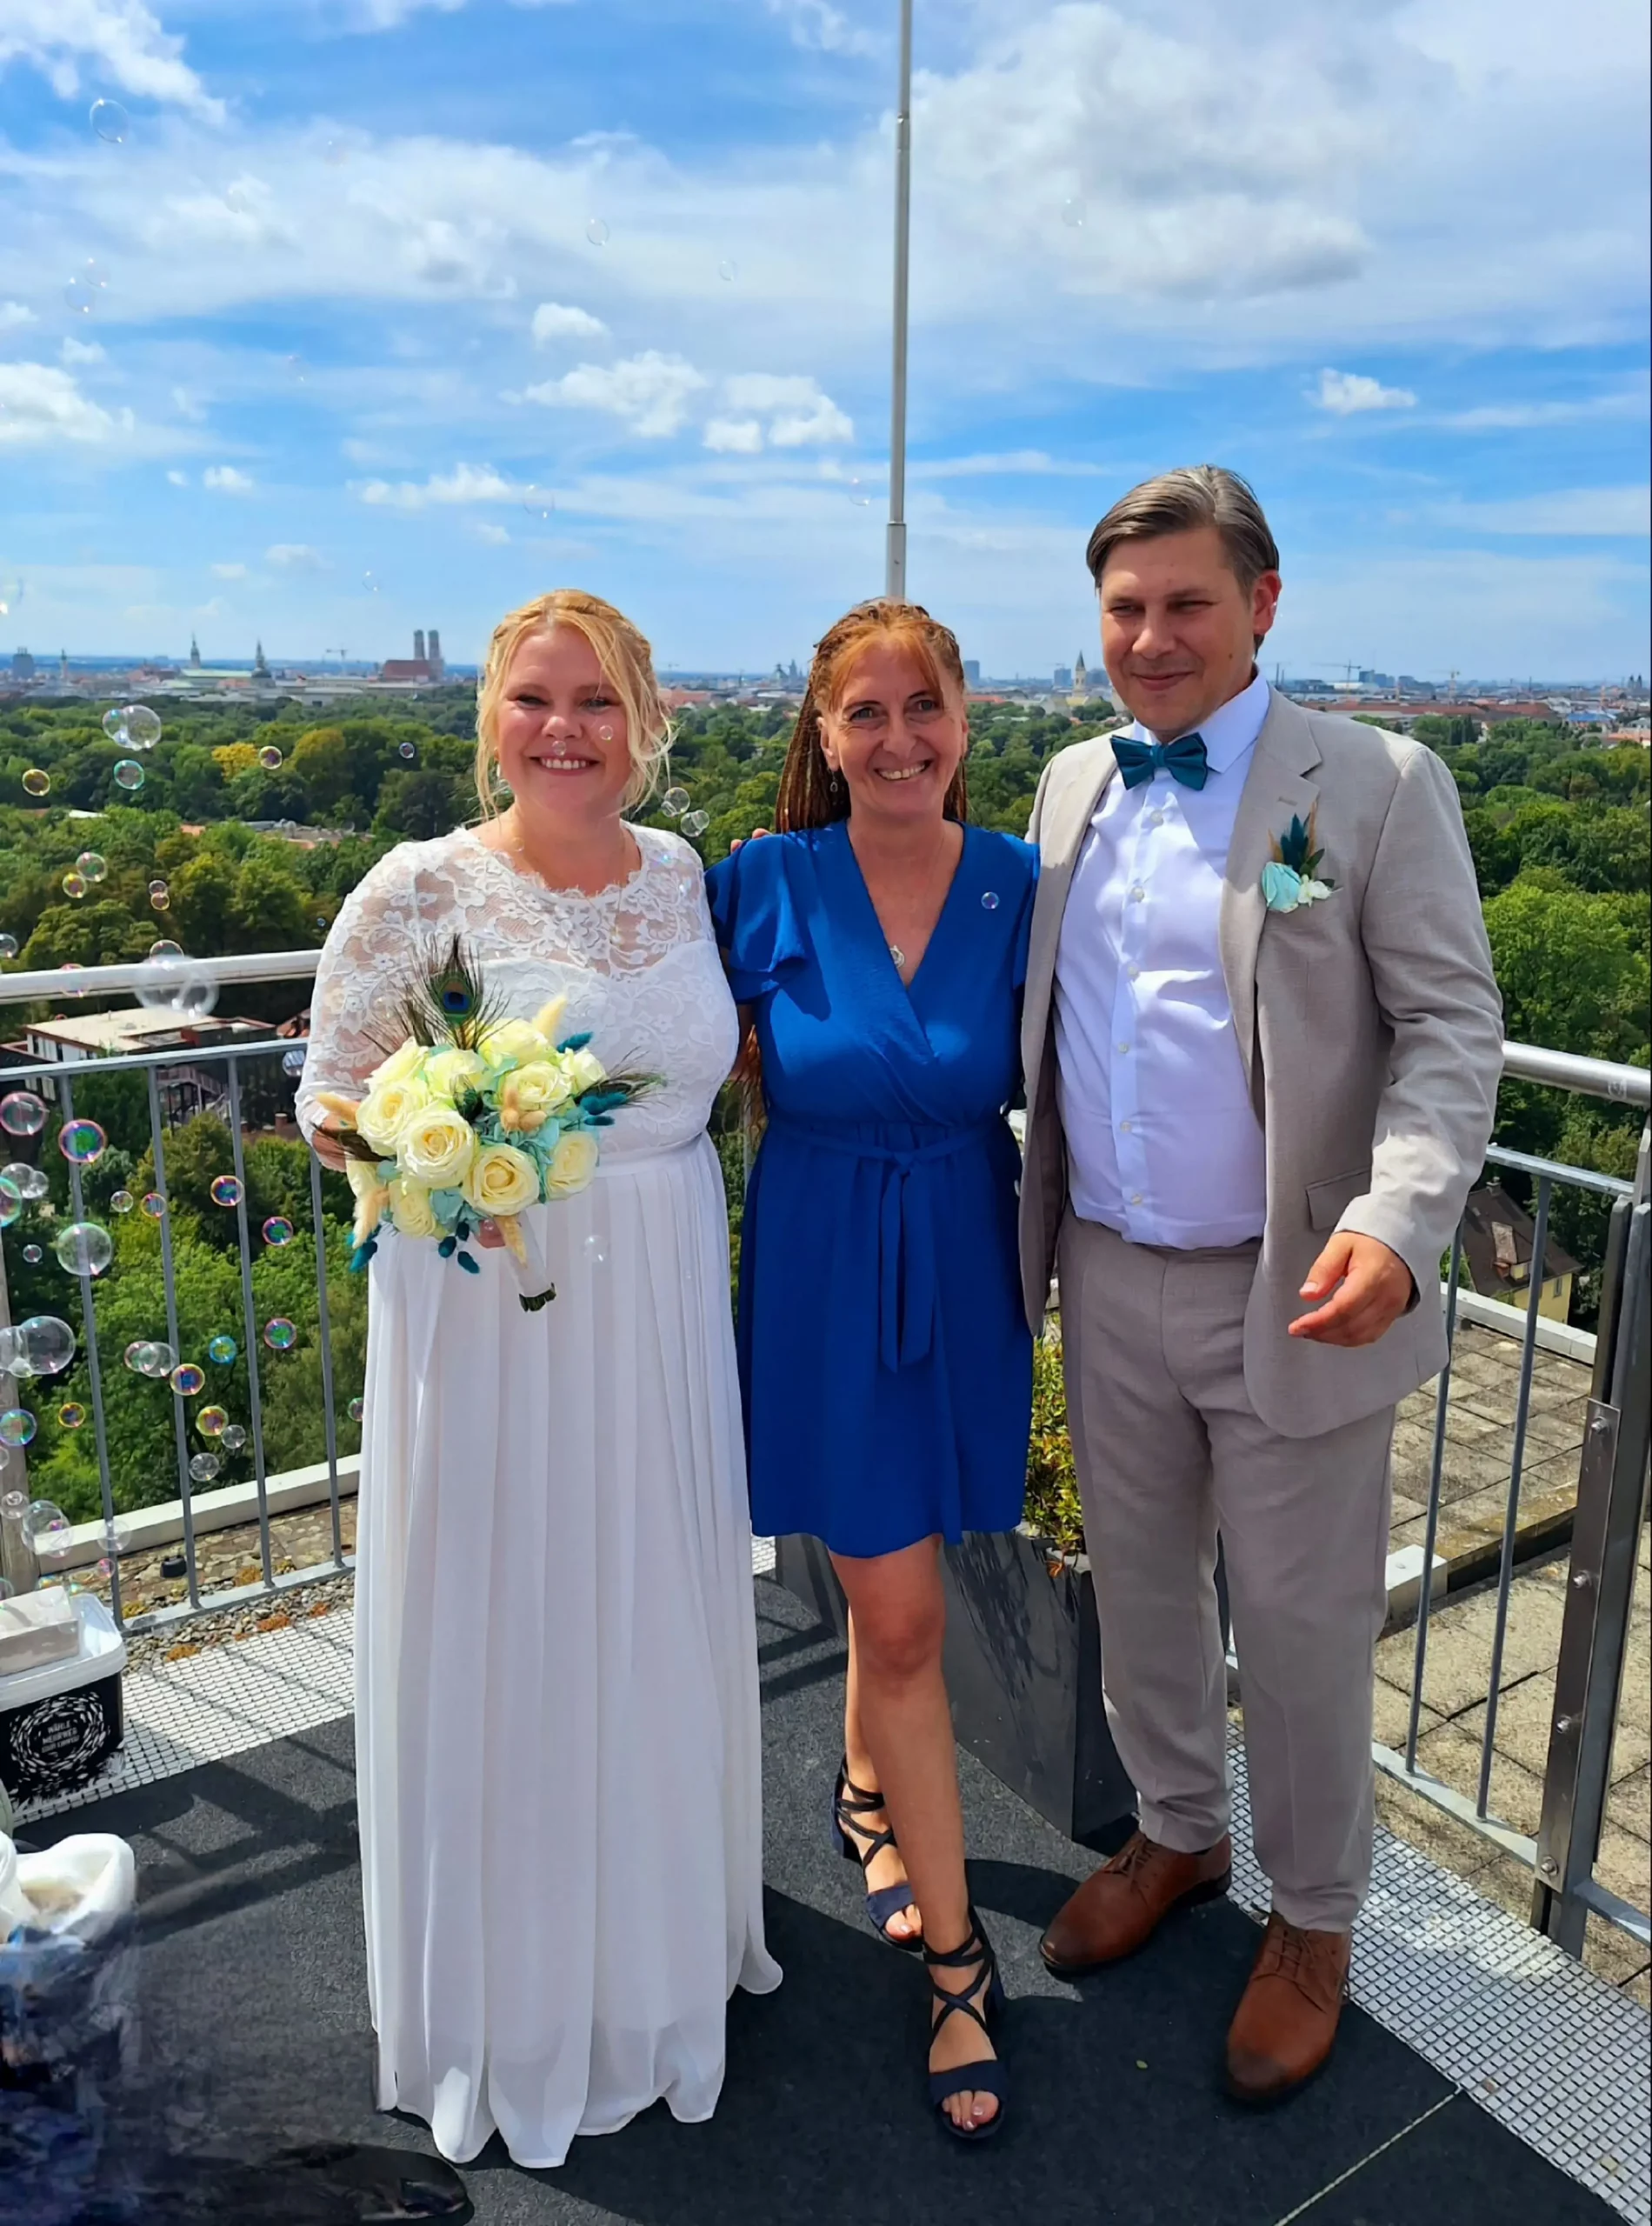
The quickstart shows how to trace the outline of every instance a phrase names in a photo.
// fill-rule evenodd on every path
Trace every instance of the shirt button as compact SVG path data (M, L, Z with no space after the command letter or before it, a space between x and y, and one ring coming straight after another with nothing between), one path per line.
M1120 1054L1129 1054L1132 1047L1130 1043L1125 1040L1122 1040L1117 1043L1116 1049Z
M1139 964L1131 962L1127 967L1127 974L1129 978L1133 981L1138 979L1142 970Z
M1157 827L1162 824L1165 817L1164 812L1161 810L1156 810L1149 815L1148 823L1150 826Z
M1140 1206L1143 1202L1143 1194L1138 1192L1131 1194L1130 1203L1134 1206Z
M1129 890L1130 902L1140 903L1145 900L1145 889L1140 885L1135 885Z
M1121 1121L1118 1124L1121 1133L1129 1133L1134 1126L1132 1121L1127 1118Z

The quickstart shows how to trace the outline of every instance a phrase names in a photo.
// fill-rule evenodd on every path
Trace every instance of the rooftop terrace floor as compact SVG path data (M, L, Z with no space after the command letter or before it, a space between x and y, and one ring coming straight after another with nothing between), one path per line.
M576 2225L996 2226L1010 2220L1129 2226L1413 2226L1416 2219L1578 2226L1647 2217L1646 2013L1410 1849L1382 1834L1342 2042L1325 2075L1285 2109L1256 2115L1226 2101L1218 2083L1222 2036L1258 1940L1251 1909L1266 1890L1245 1851L1229 1898L1172 1923L1143 1956L1076 1989L1050 1979L1036 1954L1039 1929L1096 1858L1046 1825L967 1756L962 1759L975 1895L1004 1961L1016 2097L1003 2138L976 2151L951 2145L926 2117L920 2077L924 2016L922 1974L871 1939L861 1919L855 1874L828 1849L823 1818L840 1742L841 1650L792 1597L765 1580L757 1588L764 1702L769 1941L787 1975L777 1995L732 2004L728 2083L713 2122L683 2128L659 2107L617 2135L583 2141L559 2172L519 2171L496 2143L463 2172L478 2220ZM18 1833L28 1846L88 1829L122 1832L138 1854L142 2132L125 2131L127 2181L190 2150L254 2156L303 2136L325 2136L429 2149L423 2128L372 2110L349 1699L350 1611L129 1676L130 1736L119 1778L66 1806L23 1811ZM141 2211L145 2226L171 2226L160 2199Z

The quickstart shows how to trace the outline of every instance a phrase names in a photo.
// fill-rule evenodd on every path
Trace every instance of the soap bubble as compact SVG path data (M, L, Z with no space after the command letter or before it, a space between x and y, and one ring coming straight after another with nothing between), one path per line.
M175 941L161 937L151 943L146 955L149 961L158 963L168 960L182 958L184 955L181 946Z
M410 741L403 741L399 746L398 754L405 761L411 761L416 755L416 745Z
M607 1256L604 1241L600 1235L594 1233L586 1236L583 1243L583 1254L588 1264L595 1267L605 1265Z
M128 739L125 711L119 707L111 707L103 714L101 723L103 733L110 739L124 743Z
M77 900L84 896L88 885L83 875L71 869L62 876L61 885L65 894Z
M95 260L88 259L63 287L63 298L68 307L77 315L91 315L107 283L107 275Z
M170 906L170 891L164 881L155 881L150 884L148 894L150 907L157 910L164 910Z
M739 276L739 268L737 263L730 259L725 259L718 263L717 269L718 278L726 283L733 283Z
M293 1223L284 1216L274 1216L266 1220L263 1225L262 1234L266 1243L272 1247L284 1246L294 1240L295 1231Z
M257 763L263 769L272 771L278 769L283 762L282 750L275 744L266 744L259 749L257 755Z
M290 353L283 357L283 366L288 376L296 383L307 383L308 366L304 358L297 353Z
M983 909L991 911L999 908L1000 899L996 891L988 890L983 892L981 900Z
M233 1175L220 1175L213 1179L210 1186L210 1196L213 1203L222 1208L234 1208L242 1202L244 1193L243 1183Z
M131 1193L123 1189L113 1193L110 1200L110 1209L114 1214L123 1215L132 1210L136 1203Z
M102 855L90 850L79 854L76 861L76 869L89 884L103 882L107 875L107 862Z
M232 1453L239 1451L247 1443L247 1433L243 1426L231 1423L221 1434L220 1442L225 1450Z
M220 1471L221 1463L217 1455L203 1451L192 1456L189 1463L189 1474L192 1483L202 1483L210 1482Z
M23 1523L23 1537L38 1559L51 1559L66 1550L70 1525L62 1509L54 1503L42 1498L29 1503Z
M362 576L363 589L367 592L376 595L381 592L382 583L379 575L370 570L364 571Z
M1071 229L1081 229L1085 225L1087 213L1085 203L1081 199L1075 197L1064 200L1062 206L1061 215L1062 224Z
M21 1448L30 1443L36 1435L37 1425L35 1415L18 1408L10 1408L0 1412L0 1444L9 1448Z
M281 1063L283 1072L291 1077L303 1074L307 1054L305 1046L301 1043L290 1048L283 1053Z
M19 947L17 937L10 933L0 933L0 962L17 957Z
M167 1202L163 1195L156 1190L145 1194L141 1203L142 1211L153 1221L162 1218L167 1210Z
M118 761L113 768L113 778L117 786L127 791L135 791L143 786L145 776L143 770L135 760L128 758Z
M206 1381L204 1371L197 1363L180 1363L170 1371L169 1379L175 1392L182 1397L194 1397L203 1389Z
M15 1489L0 1495L0 1514L7 1516L21 1518L26 1504L23 1494Z
M696 810L683 815L680 822L681 829L683 834L690 837L696 837L704 832L710 823L710 815L703 810Z
M330 138L323 143L323 158L330 166L338 166L347 163L349 157L349 150L345 143L335 138Z
M364 1411L364 1400L357 1396L350 1401L347 1407L347 1417L352 1422L359 1422L363 1417Z
M125 1347L123 1357L124 1365L131 1371L140 1373L144 1372L140 1364L141 1357L148 1348L143 1340L133 1340Z
M589 220L585 228L586 237L592 245L601 247L607 244L610 237L610 227L601 217L593 217Z
M285 1317L276 1316L269 1320L264 1325L263 1335L264 1341L273 1350L284 1351L291 1349L296 1342L297 1331L294 1323Z
M23 1211L23 1201L21 1191L3 1176L0 1176L0 1230L10 1226L17 1220Z
M47 1107L41 1098L28 1090L16 1090L0 1098L0 1128L13 1136L23 1136L38 1134L46 1123Z
M145 977L134 990L139 1003L150 1009L171 1010L188 1019L203 1016L211 1011L218 1000L218 986L208 968L186 959L177 943L163 940L152 945L143 968Z
M119 102L107 98L99 98L92 103L89 112L89 120L96 136L107 143L120 144L125 140L130 127L130 120L127 110Z
M76 1119L63 1123L57 1139L58 1148L64 1159L77 1164L91 1165L102 1157L107 1148L107 1135L100 1124L90 1119Z
M195 1418L195 1426L203 1436L219 1436L227 1427L229 1419L225 1410L216 1405L208 1405L198 1411Z
M43 1315L28 1317L17 1330L17 1346L36 1375L59 1374L72 1363L76 1349L75 1331L62 1317Z
M61 1427L66 1430L74 1430L83 1427L87 1418L86 1409L77 1402L66 1402L58 1409L57 1418Z
M689 809L690 799L689 790L680 786L671 786L665 790L660 800L660 809L668 816L679 817Z
M0 1178L12 1184L23 1199L31 1201L44 1196L49 1189L49 1179L44 1170L27 1162L17 1161L0 1167Z
M864 490L863 481L857 477L852 475L848 483L849 498L857 507L869 507L871 497Z
M146 704L130 704L123 708L121 715L128 738L134 749L149 750L159 740L163 730L163 723L158 714Z
M209 1341L207 1350L209 1356L216 1365L231 1365L236 1358L238 1348L234 1338L226 1334L220 1333Z
M50 776L43 770L37 768L25 770L22 776L22 785L27 794L37 797L46 796L51 786Z
M549 521L554 514L555 505L554 497L550 490L536 484L530 483L523 490L522 507L530 516L542 522Z
M31 1265L38 1264L43 1256L42 1248L37 1244L32 1243L23 1245L22 1256L26 1263Z
M58 1263L66 1271L82 1276L97 1276L106 1270L113 1258L113 1242L107 1229L91 1221L70 1223L55 1236L53 1248Z

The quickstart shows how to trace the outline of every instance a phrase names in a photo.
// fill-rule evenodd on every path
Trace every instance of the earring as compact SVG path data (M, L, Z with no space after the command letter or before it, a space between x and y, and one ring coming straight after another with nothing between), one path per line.
M834 802L841 800L844 791L844 782L841 772L836 767L830 768L828 785L829 793Z

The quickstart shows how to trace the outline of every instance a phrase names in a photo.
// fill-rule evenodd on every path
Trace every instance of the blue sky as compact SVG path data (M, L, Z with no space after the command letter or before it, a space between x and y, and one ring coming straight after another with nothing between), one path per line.
M7 0L0 11L0 649L219 655L402 654L416 623L470 660L504 609L550 584L587 585L631 610L666 663L759 666L807 649L846 603L881 587L887 455L893 0ZM1289 668L1610 678L1648 669L1647 22L1632 0L917 0L909 583L991 672L1040 672L1095 642L1083 540L1116 492L1169 463L1216 458L1253 477L1285 550L1286 593L1271 652Z

